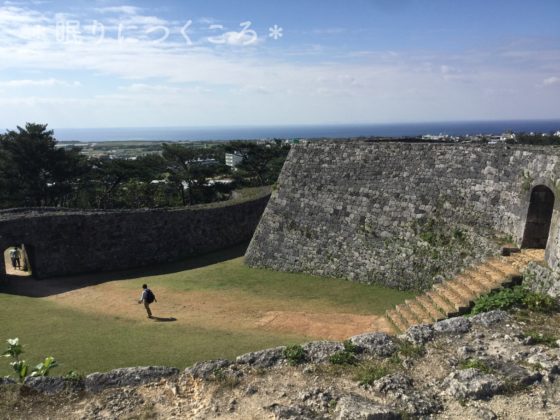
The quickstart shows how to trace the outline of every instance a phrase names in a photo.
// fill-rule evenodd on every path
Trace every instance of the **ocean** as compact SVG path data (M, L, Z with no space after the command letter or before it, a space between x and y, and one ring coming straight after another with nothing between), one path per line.
M504 121L436 122L425 123L330 125L251 126L181 127L114 128L54 128L56 138L61 141L138 141L231 140L263 139L278 138L338 138L368 136L392 137L415 136L427 134L444 134L455 136L481 134L500 134L509 130L516 132L555 132L560 130L560 120L512 120Z

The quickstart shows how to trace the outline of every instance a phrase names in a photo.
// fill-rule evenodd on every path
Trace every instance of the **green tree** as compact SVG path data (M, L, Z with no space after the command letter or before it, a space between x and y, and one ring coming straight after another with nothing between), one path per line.
M285 160L289 151L289 146L283 144L279 141L262 145L255 142L247 141L234 141L229 144L227 151L241 156L244 159L238 167L239 173L238 175L246 179L251 184L261 186L274 184L279 175Z
M27 123L24 128L18 126L16 130L11 130L0 136L0 177L2 181L2 192L0 197L2 207L33 206L62 206L71 204L79 188L81 179L89 170L86 160L81 156L77 150L66 150L56 147L57 143L52 130L47 130L47 125Z
M218 162L212 164L208 164L207 159L216 159L211 150L202 149L176 144L164 144L162 156L167 161L168 178L169 182L174 186L180 197L183 205L190 205L205 202L215 201L216 195L216 188L209 184L209 179L228 172L228 168L224 165Z

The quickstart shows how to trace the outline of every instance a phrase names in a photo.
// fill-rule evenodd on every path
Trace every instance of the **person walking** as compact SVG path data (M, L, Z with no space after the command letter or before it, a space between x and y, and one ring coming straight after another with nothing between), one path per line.
M16 257L17 253L17 248L14 247L10 252L10 256L12 267L15 270L17 267L17 261Z
M138 302L139 304L143 303L148 315L148 318L153 318L152 313L150 308L150 304L154 302L157 302L157 300L154 293L148 288L147 284L143 284L142 286L143 292L142 290L141 298Z
M15 261L17 269L21 269L21 253L18 247L15 247Z

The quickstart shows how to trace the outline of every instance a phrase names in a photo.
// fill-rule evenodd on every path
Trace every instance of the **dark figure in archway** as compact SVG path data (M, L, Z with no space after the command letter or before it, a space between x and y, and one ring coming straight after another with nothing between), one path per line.
M546 186L540 185L533 188L531 196L523 240L522 247L529 248L545 249L547 244L553 211L555 198L553 192Z

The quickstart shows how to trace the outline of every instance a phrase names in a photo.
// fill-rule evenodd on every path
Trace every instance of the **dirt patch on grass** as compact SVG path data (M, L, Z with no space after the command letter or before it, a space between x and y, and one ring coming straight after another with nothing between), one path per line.
M313 337L317 337L334 340L343 340L348 337L366 332L377 331L392 333L392 328L383 316L370 316L342 313L324 313L302 312L278 311L269 311L257 321L256 325L266 330L290 333L297 333Z
M253 296L240 291L194 291L184 292L162 287L153 288L159 302L150 305L155 318L154 322L169 320L180 326L206 328L233 331L263 331L296 334L318 339L332 339L341 340L360 333L371 331L392 331L387 322L382 316L371 316L347 313L285 310L290 307L302 307L296 302L282 302ZM135 320L142 320L147 317L143 305L137 304L142 290L133 291L116 282L111 282L70 291L45 298L60 305L84 312L106 315L117 318Z

